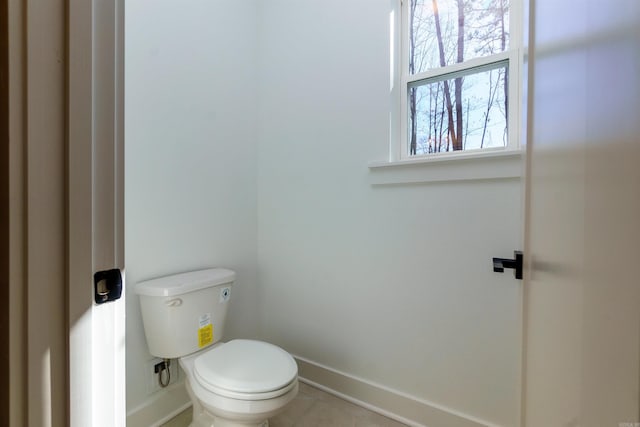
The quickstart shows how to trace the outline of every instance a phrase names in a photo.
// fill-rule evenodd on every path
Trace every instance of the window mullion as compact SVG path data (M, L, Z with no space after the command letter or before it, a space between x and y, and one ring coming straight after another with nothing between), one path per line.
M400 140L398 145L399 155L395 157L399 159L405 158L408 152L408 148L407 139L408 133L407 129L408 125L408 104L407 83L409 64L409 25L408 0L399 0L400 4L401 17L400 28L400 56L401 67L400 74L400 113L399 120Z
M521 83L522 79L521 68L522 70L521 53L521 49L516 48L511 51L510 64L508 71L509 84L508 85L509 95L508 93L509 104L507 125L508 127L508 148L514 149L518 148L518 142L522 135L520 134L522 117L520 113L521 109L522 97Z
M489 56L476 58L461 63L457 63L438 68L428 70L424 72L412 75L407 75L407 83L424 80L435 79L459 72L463 72L467 70L472 70L476 68L483 68L490 65L510 60L511 51L506 51ZM404 69L408 70L408 66Z
M399 158L406 158L408 151L408 123L409 119L408 106L408 88L407 73L403 73L401 79L401 88L400 111L400 140L399 149L400 154Z

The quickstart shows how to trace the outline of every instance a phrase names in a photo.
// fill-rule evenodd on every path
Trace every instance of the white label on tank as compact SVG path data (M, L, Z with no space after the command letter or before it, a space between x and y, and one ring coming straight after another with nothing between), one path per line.
M220 292L219 302L222 303L226 303L230 298L230 288L228 287L224 287L226 288L222 288Z
M199 317L199 327L202 328L210 324L211 324L211 317L210 313L205 313Z

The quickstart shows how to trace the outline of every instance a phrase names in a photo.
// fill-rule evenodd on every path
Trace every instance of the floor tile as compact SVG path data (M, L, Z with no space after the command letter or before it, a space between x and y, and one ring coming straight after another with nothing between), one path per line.
M401 427L405 425L368 410L301 382L300 381L298 395L287 406L283 412L270 419L270 427ZM191 407L167 423L162 427L187 427L191 420Z

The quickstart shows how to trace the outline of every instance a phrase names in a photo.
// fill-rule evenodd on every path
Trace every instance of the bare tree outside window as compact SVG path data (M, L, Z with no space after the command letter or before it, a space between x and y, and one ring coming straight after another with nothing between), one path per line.
M410 81L407 87L408 118L407 139L409 155L414 155L495 147L507 146L508 88L508 60L497 61L471 67L451 73L446 71L446 67L456 64L462 64L476 58L487 57L507 51L509 42L509 0L410 0L408 6L408 74L413 76L433 70L444 69L441 75L431 73L427 78Z

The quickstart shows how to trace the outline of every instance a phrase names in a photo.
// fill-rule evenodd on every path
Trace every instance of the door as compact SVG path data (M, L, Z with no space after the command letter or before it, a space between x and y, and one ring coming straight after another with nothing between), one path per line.
M526 241L524 397L523 425L529 427L579 426L616 427L639 426L640 419L640 278L636 267L640 260L640 3L635 0L600 1L596 0L531 0L531 19L526 198L527 202Z
M125 311L124 290L120 299L99 304L96 295L107 289L94 289L96 272L124 268L123 110L123 14L124 8L123 1L88 1L72 0L68 7L68 92L68 263L69 285L68 299L69 355L69 418L71 427L100 426L122 426L126 425L125 380Z

